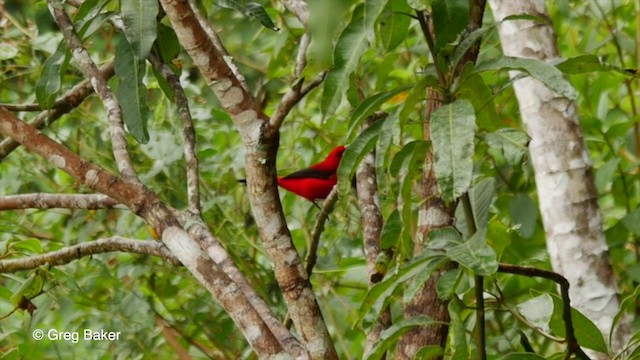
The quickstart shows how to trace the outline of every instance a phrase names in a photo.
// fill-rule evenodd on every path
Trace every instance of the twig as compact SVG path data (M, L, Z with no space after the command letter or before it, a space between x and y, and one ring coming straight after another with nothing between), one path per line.
M161 257L176 265L180 264L177 258L161 243L156 241L131 239L125 238L118 236L82 243L44 254L16 259L4 260L0 261L0 273L7 273L33 269L46 264L53 266L57 266L67 264L80 258L97 254L117 251L148 255L152 255Z
M305 28L308 26L309 14L308 6L306 2L302 0L280 0L283 4L288 10L294 14Z
M529 277L542 277L553 281L560 285L561 295L563 306L562 316L565 324L565 328L567 344L567 352L564 358L567 358L574 353L578 358L588 360L589 358L580 347L576 338L575 335L572 319L569 292L570 284L566 278L560 274L551 271L530 267L526 267L507 264L499 264L498 272L508 273L526 276Z
M38 209L65 208L72 209L84 209L91 210L111 208L117 207L125 209L127 208L119 205L117 201L103 194L59 194L37 193L31 194L22 194L16 195L0 196L0 210L6 210L27 209L31 208Z
M305 261L305 270L309 277L311 277L312 272L317 260L317 251L319 244L321 235L324 230L324 226L329 215L338 198L338 188L336 184L323 203L319 213L318 213L316 222L312 231L309 249Z
M170 67L161 61L157 56L152 53L149 58L152 64L167 81L173 92L175 101L181 121L184 140L184 155L187 168L187 183L188 205L189 211L195 215L200 216L201 212L200 194L199 187L199 166L196 151L196 136L187 98L181 85L179 77L174 74Z
M137 179L128 150L121 109L115 96L108 86L107 82L83 45L80 38L74 29L74 25L66 13L60 0L48 0L50 10L56 23L61 31L74 58L84 75L91 80L91 84L105 106L109 120L113 151L117 166L122 176L126 178Z

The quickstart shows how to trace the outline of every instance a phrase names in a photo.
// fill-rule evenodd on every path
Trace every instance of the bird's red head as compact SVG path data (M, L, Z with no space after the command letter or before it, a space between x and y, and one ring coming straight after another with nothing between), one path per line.
M335 172L338 167L342 157L346 149L345 145L341 145L334 148L323 161L319 163L312 166L312 168L322 171L331 172Z

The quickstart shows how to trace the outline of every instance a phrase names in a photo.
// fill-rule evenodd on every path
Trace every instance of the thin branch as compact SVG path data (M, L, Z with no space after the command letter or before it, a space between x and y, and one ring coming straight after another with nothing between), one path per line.
M57 120L62 116L78 106L90 95L94 92L90 79L86 78L69 90L61 97L56 100L53 105L53 110L45 110L28 123L35 128L40 130ZM19 143L10 138L0 141L0 161L4 158L19 146ZM111 78L114 74L114 62L112 61L99 68L105 80Z
M317 252L321 235L324 230L324 226L333 207L338 199L338 187L336 185L324 201L319 213L318 213L316 222L312 231L309 249L305 261L305 270L310 278L317 260Z
M300 22L305 28L308 26L309 16L309 12L308 5L305 1L301 0L280 0L286 8L297 17Z
M74 29L74 25L66 13L60 0L48 0L50 10L56 23L61 31L74 58L84 75L91 80L91 84L105 106L109 120L113 151L117 166L121 174L126 178L137 179L128 150L121 109L115 96L109 87L105 79L83 45L80 38Z
M299 79L283 97L274 112L269 121L270 128L279 129L285 118L296 104L301 100L312 90L321 84L325 79L327 72L323 70L318 76L308 83L306 87L302 88L304 78Z
M184 141L184 155L187 168L187 182L188 208L191 213L200 217L201 211L200 195L199 186L199 166L196 151L196 136L190 111L188 100L180 83L180 79L171 69L168 65L164 63L156 56L152 53L149 58L152 64L168 83L173 92L175 101L181 121Z
M570 284L566 278L560 274L555 272L531 267L526 267L507 264L499 264L498 272L514 274L530 277L539 277L551 280L557 283L560 287L563 306L562 316L565 324L565 329L567 344L567 356L574 354L581 359L589 359L589 358L580 347L576 338L572 318L569 293Z
M294 74L295 79L299 79L303 71L307 64L307 50L310 43L311 38L308 32L305 32L300 39L300 43L298 49L298 53L296 59L296 64Z
M67 264L80 258L97 254L106 253L115 251L157 256L161 257L176 265L180 264L178 260L162 243L155 241L147 241L113 236L115 237L106 238L67 247L60 250L34 256L0 261L0 273L11 273L19 271L34 269L44 265L57 266Z
M35 209L43 209L60 208L93 210L113 208L119 205L117 201L103 194L58 194L36 193L30 194L22 194L16 195L0 196L0 210ZM118 208L125 208L123 205Z

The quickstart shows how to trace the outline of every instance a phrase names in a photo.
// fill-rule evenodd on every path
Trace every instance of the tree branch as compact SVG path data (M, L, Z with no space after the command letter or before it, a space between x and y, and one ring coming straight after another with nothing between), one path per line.
M572 318L569 291L570 284L566 278L560 274L555 272L531 267L526 267L507 264L499 264L498 272L514 274L530 277L539 277L551 280L557 283L560 287L563 306L562 316L565 324L565 330L567 342L567 356L574 354L581 359L589 359L589 358L580 347L576 338Z
M105 106L109 120L113 151L117 166L121 174L126 178L137 179L128 150L121 109L115 96L108 86L106 81L102 74L91 58L87 50L83 46L80 38L74 29L74 25L66 13L60 0L48 0L50 10L56 23L61 31L74 58L84 75L91 80L91 84Z
M281 0L281 1L287 10L294 14L305 28L308 26L309 16L308 4L303 0Z
M299 255L293 243L278 195L275 163L278 145L279 129L269 124L268 118L250 93L244 89L225 61L224 57L216 48L197 20L188 2L184 0L160 0L181 44L187 51L226 111L234 121L245 147L245 160L248 190L257 227L266 252L273 262L275 276L282 290L297 331L311 358L321 358L336 359L337 355L306 273Z
M119 236L106 238L66 247L60 250L51 252L44 254L16 259L0 260L0 273L9 273L37 268L42 265L57 266L67 264L80 258L97 254L119 251L138 254L158 256L163 258L175 265L179 265L179 261L162 243L155 241L148 241L124 238Z
M91 210L113 208L120 204L108 196L101 194L59 194L33 193L31 194L22 194L16 195L0 196L0 210L7 210L28 209L32 208L37 209L65 208L72 209L82 209Z
M149 60L156 69L163 77L167 81L173 92L175 101L181 121L184 141L184 155L187 168L187 183L188 209L192 214L200 216L201 210L199 183L199 166L196 151L196 136L190 111L188 100L180 83L180 79L171 69L168 65L164 63L154 54L150 54Z

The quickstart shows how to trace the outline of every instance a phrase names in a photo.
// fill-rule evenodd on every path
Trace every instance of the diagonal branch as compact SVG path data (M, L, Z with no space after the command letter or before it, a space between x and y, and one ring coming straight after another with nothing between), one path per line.
M222 55L216 48L198 22L187 0L161 0L161 4L181 44L187 51L217 97L221 105L234 121L244 144L247 185L255 220L266 252L273 262L275 276L282 290L296 329L311 358L321 358L336 359L337 355L308 278L287 226L277 191L275 163L278 145L279 129L269 124L267 117L250 93L245 91Z
M60 0L48 0L50 12L62 33L73 56L84 75L91 80L92 85L106 108L109 120L113 151L117 166L121 174L126 178L137 179L128 150L121 109L115 96L109 87L101 72L91 58L87 50L83 46L80 38L74 29L74 25L66 13Z
M184 155L187 168L187 182L188 208L191 213L199 216L201 213L201 209L199 185L199 166L196 151L196 136L187 98L181 85L179 77L174 73L168 65L164 63L152 53L149 58L152 64L168 83L172 90L174 95L174 99L177 107L182 126L184 141Z
M206 254L198 246L191 237L186 236L172 210L163 203L158 196L138 181L119 177L85 160L41 133L32 127L16 118L12 114L0 107L0 133L18 140L26 149L37 154L66 172L83 185L107 195L130 208L134 213L140 216L158 232L169 249L218 300L236 323L249 343L261 357L275 356L283 351L279 340L274 338L274 333L264 321L242 291L238 291L238 285ZM167 229L173 229L170 233Z
M16 259L0 260L0 273L9 273L37 268L43 265L55 266L64 265L80 258L97 254L112 252L125 252L146 255L150 255L162 257L175 265L180 264L177 258L166 248L164 244L156 241L145 241L141 240L125 238L118 236L101 239L66 247L62 249L44 254Z

